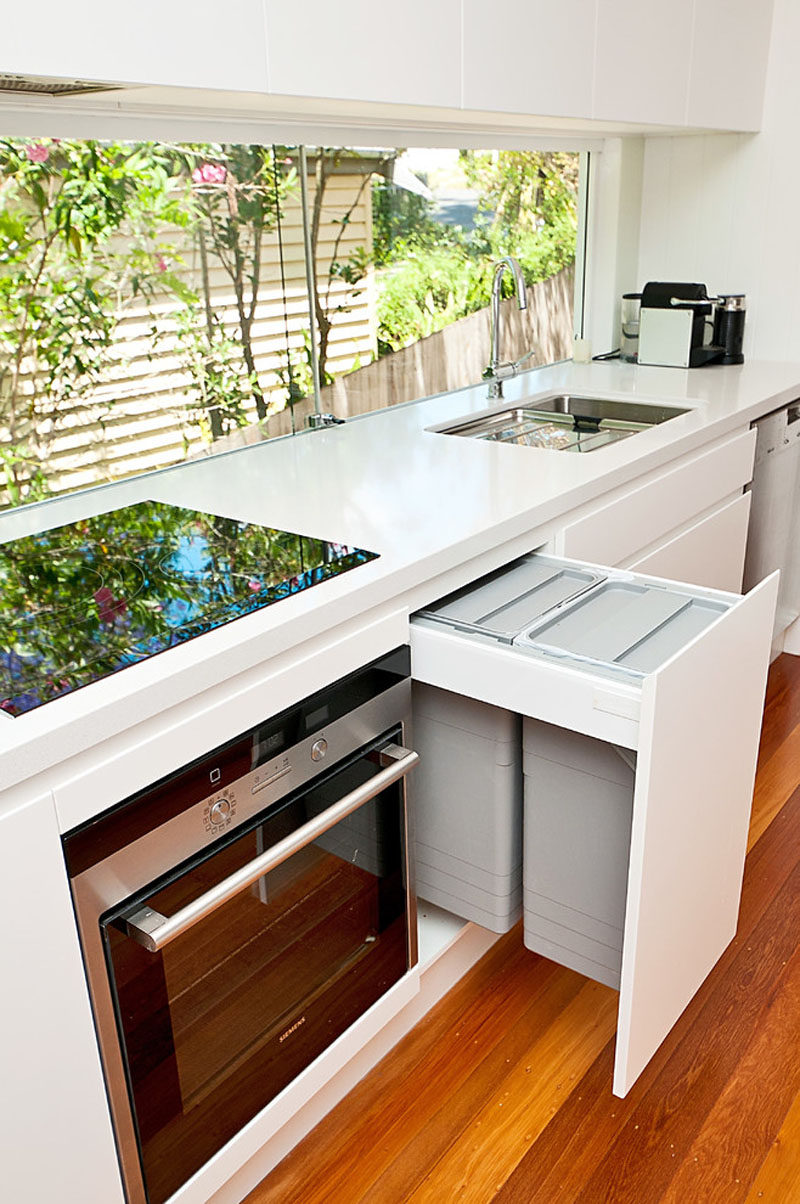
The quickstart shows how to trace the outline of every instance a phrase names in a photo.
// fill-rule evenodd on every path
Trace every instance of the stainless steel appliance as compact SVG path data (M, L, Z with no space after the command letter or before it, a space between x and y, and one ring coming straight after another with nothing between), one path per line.
M761 418L753 424L757 433L753 477L750 485L751 503L744 571L744 589L749 590L775 569L780 569L781 574L773 633L775 640L800 614L800 398ZM780 645L772 650L776 655L781 649Z
M410 852L414 842L404 779L419 757L405 748L410 706L409 652L405 647L363 668L180 770L66 836L64 846L129 1204L161 1204L416 963L416 915Z

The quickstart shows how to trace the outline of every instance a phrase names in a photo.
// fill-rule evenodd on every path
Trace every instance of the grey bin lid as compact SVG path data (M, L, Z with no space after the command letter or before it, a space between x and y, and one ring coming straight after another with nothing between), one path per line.
M651 672L676 653L727 609L725 603L657 586L627 582L607 581L557 615L543 621L514 640L518 646L614 665L643 674Z
M427 618L464 630L478 632L509 643L527 627L556 607L581 594L604 580L603 576L587 570L567 568L536 554L532 554L443 599L434 606L420 612Z

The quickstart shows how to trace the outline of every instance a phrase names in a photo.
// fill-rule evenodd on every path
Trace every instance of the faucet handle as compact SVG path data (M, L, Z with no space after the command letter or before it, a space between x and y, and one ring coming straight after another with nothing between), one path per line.
M496 364L493 371L487 368L490 378L501 381L512 378L517 375L519 365L515 362L504 361Z
M500 381L512 378L517 375L523 365L535 354L535 350L531 349L518 359L514 361L506 361L498 363L495 366L489 365L484 369L483 375L483 379Z

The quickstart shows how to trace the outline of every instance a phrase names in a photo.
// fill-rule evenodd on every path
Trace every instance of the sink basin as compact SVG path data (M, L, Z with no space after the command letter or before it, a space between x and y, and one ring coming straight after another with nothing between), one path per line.
M529 403L500 409L438 428L438 432L497 442L575 452L591 452L685 413L687 409L643 402L558 394L535 399Z

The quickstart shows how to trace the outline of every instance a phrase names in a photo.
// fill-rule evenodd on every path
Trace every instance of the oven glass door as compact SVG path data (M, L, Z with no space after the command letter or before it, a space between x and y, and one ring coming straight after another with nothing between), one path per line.
M149 890L102 917L101 925L147 1196L150 1204L161 1204L397 980L409 967L405 799L402 780L394 783L154 953L127 934L126 919L144 906L170 917L303 826L381 771L380 751L375 749L358 756L282 804Z

